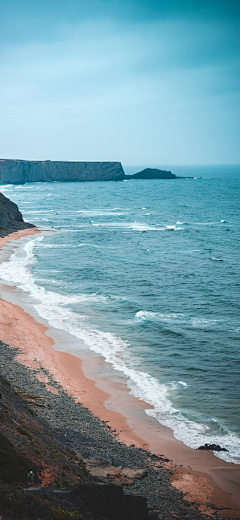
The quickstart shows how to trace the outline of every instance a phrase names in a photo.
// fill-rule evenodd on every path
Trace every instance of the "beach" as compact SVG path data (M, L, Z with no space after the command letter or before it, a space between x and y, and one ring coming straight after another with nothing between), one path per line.
M161 425L152 417L147 416L145 412L146 403L133 397L125 384L108 380L102 376L104 360L99 356L91 357L90 363L86 355L81 358L71 354L58 351L53 339L46 334L47 330L46 326L37 321L20 307L13 303L14 291L12 286L9 291L11 301L1 300L0 314L1 326L1 341L9 346L19 350L16 356L16 361L28 368L35 371L35 377L45 384L48 391L55 396L56 390L42 370L47 369L53 379L72 397L76 403L80 403L111 428L117 440L129 447L134 444L136 448L147 450L152 455L163 456L165 460L164 464L173 474L171 478L173 486L185 494L185 499L199 505L199 509L210 514L219 510L221 514L227 517L236 518L240 517L240 466L218 459L211 451L199 451L191 449L175 439L171 430ZM1 239L1 247L9 241L31 234L37 230L23 230L18 233ZM96 374L102 374L99 379ZM5 287L5 294L9 290Z

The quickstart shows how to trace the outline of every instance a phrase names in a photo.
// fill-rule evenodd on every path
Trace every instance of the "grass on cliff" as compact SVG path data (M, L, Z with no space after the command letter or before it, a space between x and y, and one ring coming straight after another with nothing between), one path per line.
M31 462L27 458L23 456L18 454L9 440L4 436L0 432L0 479L6 484L16 484L27 485L27 476L30 470L35 470Z

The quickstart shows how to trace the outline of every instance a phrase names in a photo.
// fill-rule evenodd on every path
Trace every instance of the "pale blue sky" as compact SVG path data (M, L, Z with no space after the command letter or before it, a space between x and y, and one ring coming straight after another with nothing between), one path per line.
M239 0L166 1L52 0L0 0L0 45L0 106L1 114L0 137L0 157L5 158L68 160L119 160L126 164L223 164L240 163L239 100Z

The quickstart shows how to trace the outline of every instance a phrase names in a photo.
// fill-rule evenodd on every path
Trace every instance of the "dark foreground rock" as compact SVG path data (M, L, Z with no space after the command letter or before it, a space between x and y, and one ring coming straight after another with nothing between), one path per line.
M19 230L27 229L28 228L35 227L34 225L24 222L22 215L18 208L17 204L16 204L6 197L0 192L0 237L6 236Z
M36 369L30 370L16 360L17 350L0 342L0 431L2 435L0 447L0 516L4 520L30 520L62 518L74 518L78 520L145 520L149 519L172 520L176 518L190 520L207 520L211 518L199 510L196 504L191 504L184 499L184 494L171 485L172 471L167 468L165 456L155 456L144 450L121 443L108 426L69 396L47 370L36 361ZM27 488L27 473L30 469L36 474L35 487ZM217 519L223 518L217 514L213 516Z

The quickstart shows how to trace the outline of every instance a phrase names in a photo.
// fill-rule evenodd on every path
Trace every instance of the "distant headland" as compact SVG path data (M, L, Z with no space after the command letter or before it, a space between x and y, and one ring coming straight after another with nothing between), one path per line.
M43 161L14 160L10 159L0 159L0 183L22 184L29 182L55 182L53 181L70 182L78 181L82 182L105 181L116 181L146 179L177 179L185 177L178 177L169 171L147 168L133 175L126 175L123 169L121 162L112 162L52 161L49 160Z

